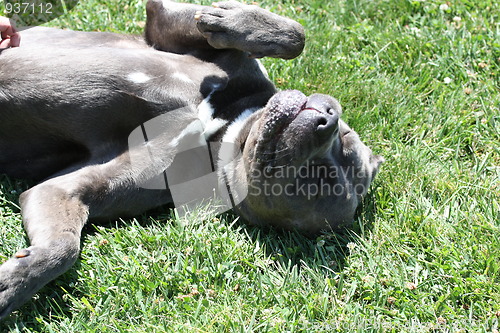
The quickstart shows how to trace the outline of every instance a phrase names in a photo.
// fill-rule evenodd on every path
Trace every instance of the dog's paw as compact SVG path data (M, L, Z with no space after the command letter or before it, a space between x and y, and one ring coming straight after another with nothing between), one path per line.
M251 57L259 58L265 56L287 58L292 58L300 54L304 46L304 30L297 22L272 13L254 5L245 5L235 1L215 3L213 7L206 7L196 13L195 18L198 29L204 36L212 47L219 49L237 49L249 53Z
M254 29L250 24L248 17L250 13L257 6L248 6L235 1L213 3L213 7L207 7L196 13L195 18L199 30L205 37L210 45L217 49L227 49L231 48L240 49L246 48L244 44L250 34L252 34Z
M0 279L0 320L1 320L7 316L13 309L13 305L11 301L9 301L12 297L12 289L8 281L4 281L4 280L1 276Z
M0 320L4 318L17 308L30 299L30 297L44 285L44 282L40 275L40 270L43 269L43 264L44 250L31 247L19 251L10 259L0 266Z

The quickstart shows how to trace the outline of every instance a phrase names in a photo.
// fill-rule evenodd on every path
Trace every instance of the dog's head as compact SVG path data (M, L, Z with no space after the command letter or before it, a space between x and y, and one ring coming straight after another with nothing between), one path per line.
M236 130L230 127L226 136L234 145L235 149L231 151L223 151L221 155L221 175L236 201L236 211L252 224L271 225L287 229L296 229L309 234L330 229L352 222L355 210L384 160L381 156L373 155L372 151L361 141L357 133L340 119L342 111L338 101L331 97L317 94L308 97L298 91L285 91L276 94L263 109L257 111L240 124L235 124ZM233 161L229 168L226 161Z

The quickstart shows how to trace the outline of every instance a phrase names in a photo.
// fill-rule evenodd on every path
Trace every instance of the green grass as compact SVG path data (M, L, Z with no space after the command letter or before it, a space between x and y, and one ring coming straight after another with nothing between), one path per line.
M207 209L187 220L174 220L164 211L136 219L85 228L81 258L75 267L42 290L32 301L0 324L1 331L16 332L342 332L499 332L500 324L500 4L494 0L448 1L426 0L341 0L328 2L316 0L264 1L260 5L299 20L307 30L308 43L304 55L292 61L264 60L270 74L280 89L296 88L308 93L320 92L336 96L344 107L344 117L361 135L364 141L387 160L358 214L353 228L345 233L326 235L313 240L298 235L244 226L232 214L215 217ZM143 2L137 1L82 1L71 13L49 24L66 28L139 33L145 19ZM27 185L4 177L0 179L0 262L26 244L16 197Z

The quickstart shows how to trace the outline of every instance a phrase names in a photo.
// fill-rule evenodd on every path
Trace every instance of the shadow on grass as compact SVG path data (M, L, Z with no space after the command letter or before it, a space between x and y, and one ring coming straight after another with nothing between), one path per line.
M376 207L374 191L369 191L358 208L355 217L354 223L350 226L346 226L337 230L323 233L314 237L307 237L295 231L290 231L278 230L270 227L266 228L250 226L244 228L249 236L252 242L259 242L265 250L268 257L283 267L291 268L295 266L300 270L302 265L309 267L322 269L327 274L342 271L346 265L346 258L349 254L349 244L357 242L358 238L366 236L372 228L375 217ZM228 220L232 220L238 216L234 215Z
M35 184L36 183L30 181L13 179L6 176L7 175L0 174L0 205L6 207L13 212L19 213L19 195Z

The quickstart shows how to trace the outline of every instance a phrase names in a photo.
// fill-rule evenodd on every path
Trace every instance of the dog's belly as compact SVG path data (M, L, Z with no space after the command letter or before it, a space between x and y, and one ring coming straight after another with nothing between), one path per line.
M6 143L0 142L0 174L6 174L16 178L33 179L38 180L46 178L55 173L77 162L88 158L89 153L83 146L68 142L55 142L51 140L39 140L22 143Z
M44 27L34 27L22 32L22 47L38 47L49 44L54 48L69 47L68 42L74 45L82 48L86 48L99 46L103 46L119 48L149 48L142 37L138 36L121 34L106 32L83 32Z
M67 165L90 158L104 161L115 156L126 148L127 138L132 131L146 121L164 113L182 108L196 110L198 105L216 88L219 82L226 82L227 74L211 63L207 63L188 55L180 55L157 51L149 48L141 49L95 47L90 49L74 46L69 39L66 45L47 45L43 43L34 47L28 43L21 48L2 51L0 60L0 172L16 176L47 175Z

